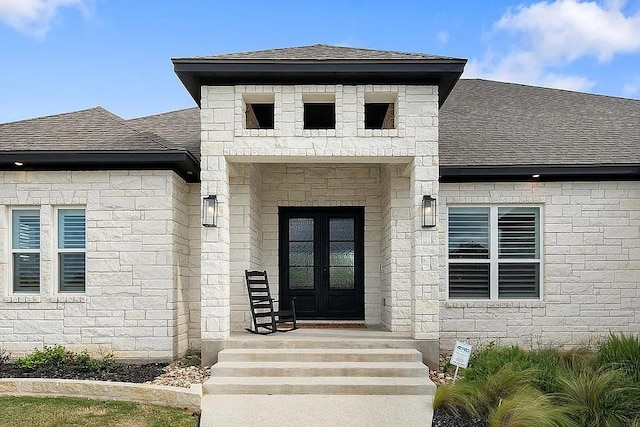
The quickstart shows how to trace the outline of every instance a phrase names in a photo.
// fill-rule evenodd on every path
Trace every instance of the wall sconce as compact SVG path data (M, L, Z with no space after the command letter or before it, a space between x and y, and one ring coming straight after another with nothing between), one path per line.
M218 203L216 195L210 195L203 198L202 209L202 225L205 227L217 227Z
M436 199L429 195L424 195L422 203L422 228L431 228L436 226Z

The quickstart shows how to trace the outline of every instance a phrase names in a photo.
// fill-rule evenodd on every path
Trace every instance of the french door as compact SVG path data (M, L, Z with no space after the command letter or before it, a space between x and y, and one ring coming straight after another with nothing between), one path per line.
M302 319L364 320L364 207L313 208L281 207L279 211L279 282L280 304L282 308L287 308L291 298L295 296L297 316Z

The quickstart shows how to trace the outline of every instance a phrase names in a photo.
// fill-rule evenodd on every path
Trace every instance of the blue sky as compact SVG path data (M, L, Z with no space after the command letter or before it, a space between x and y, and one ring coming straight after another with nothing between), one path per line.
M125 118L129 118L189 107L195 105L173 72L170 58L323 43L388 50L430 53L470 59L463 77L479 77L640 99L640 0L581 1L577 0L517 1L500 0L416 1L340 0L309 1L297 0L218 1L198 0L0 0L0 123L76 110L100 105Z

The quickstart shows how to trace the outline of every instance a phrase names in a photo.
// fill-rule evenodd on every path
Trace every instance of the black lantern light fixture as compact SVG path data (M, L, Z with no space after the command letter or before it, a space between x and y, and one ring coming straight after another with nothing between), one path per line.
M217 195L209 195L203 198L202 209L202 225L205 227L217 227L218 204Z
M422 228L431 228L436 226L436 199L429 195L424 195L422 203Z

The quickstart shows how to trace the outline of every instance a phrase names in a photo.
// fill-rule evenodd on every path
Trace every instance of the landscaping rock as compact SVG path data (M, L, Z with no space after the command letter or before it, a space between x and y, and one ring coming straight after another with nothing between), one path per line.
M193 384L199 384L205 382L210 376L210 367L188 366L185 365L180 361L169 364L163 370L164 372L149 383L159 385L163 385L188 388Z

